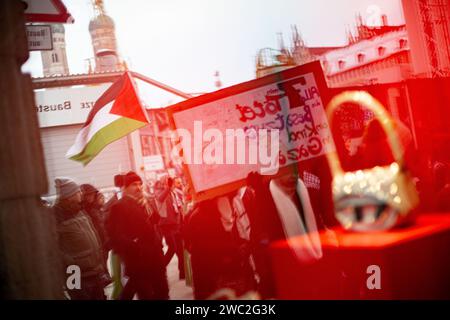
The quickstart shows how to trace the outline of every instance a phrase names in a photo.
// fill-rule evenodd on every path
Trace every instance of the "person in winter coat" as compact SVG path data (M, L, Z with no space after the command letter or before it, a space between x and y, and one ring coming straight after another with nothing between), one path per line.
M248 217L250 222L250 235L251 253L254 259L256 271L259 277L258 291L263 299L275 298L275 284L269 251L269 247L272 242L286 239L282 223L279 216L277 209L269 189L269 181L265 181L260 174L252 172L247 176L247 187L242 197L243 204L247 210Z
M105 264L107 260L109 248L105 228L105 217L103 209L104 203L104 196L95 187L90 184L83 184L79 187L82 193L82 207L84 211L88 214L91 219L96 230L100 238L102 245Z
M243 259L240 250L240 244L232 215L231 203L224 197L221 197L200 202L191 214L186 222L185 237L187 247L191 254L193 281L194 293L195 299L207 299L217 291L224 288L230 288L240 295L252 289L252 280L251 268L248 262Z
M53 211L56 217L58 238L64 269L64 274L67 278L67 271L70 266L74 266L80 269L80 282L78 287L75 282L74 287L67 285L67 290L69 295L72 300L105 300L104 288L108 281L107 272L105 269L101 241L90 218L86 213L82 211L81 202L81 192L77 183L69 178L62 177L55 179L55 185L57 193L57 200L53 207Z
M169 291L163 255L161 240L156 230L156 225L159 219L156 208L152 207L143 196L142 187L142 180L135 172L129 172L124 176L123 187L124 193L123 197L112 206L110 213L108 226L111 243L113 250L119 254L125 265L126 273L129 277L129 282L126 286L134 289L137 293L140 299L154 299L163 300L169 298L168 293Z
M184 260L184 253L182 235L181 237L182 219L183 199L182 191L175 187L173 178L168 178L166 187L160 187L157 191L156 197L160 207L159 211L161 218L159 222L159 228L166 242L168 249L165 255L165 262L167 266L176 253L178 259L179 279L185 279Z
M110 236L108 232L109 215L112 207L118 200L122 198L123 192L123 181L125 174L118 174L114 176L114 186L120 190L114 194L103 207L103 209L105 216L104 223L105 230L107 241L107 246L111 251L110 261L111 275L113 283L113 290L111 293L111 299L115 300L119 299L127 300L131 300L135 293L133 290L124 290L122 282L123 274L122 269L122 262L119 256L111 247ZM127 294L123 294L124 291Z

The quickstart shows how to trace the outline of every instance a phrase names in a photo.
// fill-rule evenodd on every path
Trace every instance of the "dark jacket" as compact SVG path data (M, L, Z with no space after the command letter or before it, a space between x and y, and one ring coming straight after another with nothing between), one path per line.
M69 265L76 265L80 267L81 271L81 276L84 278L95 277L104 275L106 271L104 268L101 241L90 218L82 211L72 214L60 207L56 205L53 208L57 221L58 240L65 272Z
M262 176L256 173L250 173L247 178L248 187L244 195L243 200L244 205L247 210L251 228L250 234L250 238L253 243L267 243L279 240L284 240L285 238L284 230L276 207L269 189L269 182L264 180Z
M92 206L84 206L84 210L86 213L90 218L94 226L101 241L102 246L105 252L108 250L106 246L107 242L105 228L105 212L100 208L99 208Z
M159 217L154 208L150 209L149 212L134 199L125 195L113 205L110 212L107 225L112 249L120 255L124 261L127 269L127 273L144 269L153 263L158 262L162 259L162 246L161 239L155 228L158 221Z
M206 299L217 290L226 287L233 287L233 289L238 291L243 286L242 283L248 278L248 259L246 264L241 254L236 230L229 232L225 231L221 222L221 217L215 200L207 200L200 203L196 209L190 214L186 221L185 236L186 245L191 254L192 268L194 284L194 293L196 299Z

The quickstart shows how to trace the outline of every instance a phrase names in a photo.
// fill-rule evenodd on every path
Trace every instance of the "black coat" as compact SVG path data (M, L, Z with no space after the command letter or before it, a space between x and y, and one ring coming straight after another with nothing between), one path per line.
M217 290L226 287L232 287L239 292L239 288L234 288L231 284L239 283L240 287L244 281L250 282L248 275L248 256L244 258L241 253L236 229L231 232L225 231L221 222L221 216L215 200L208 200L200 203L196 209L191 213L187 220L184 232L186 245L191 254L192 268L195 299L206 299Z
M125 196L119 200L112 206L108 219L107 227L112 249L120 255L124 261L127 269L127 273L134 272L139 272L161 264L163 255L161 238L156 230L156 224L159 220L159 216L154 209L148 211L135 200L129 196Z

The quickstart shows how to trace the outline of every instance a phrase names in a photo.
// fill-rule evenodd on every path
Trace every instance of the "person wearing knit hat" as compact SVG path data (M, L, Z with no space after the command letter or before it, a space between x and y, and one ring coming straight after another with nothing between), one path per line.
M125 265L125 270L129 279L124 288L122 294L121 299L131 299L133 295L128 292L136 292L140 299L153 299L164 300L169 298L169 292L161 239L156 229L159 218L156 208L152 207L145 199L142 189L142 179L134 172L130 171L123 178L123 188L124 196L113 205L110 212L109 217L108 229L113 251L118 254Z
M67 177L59 177L55 178L55 185L56 191L58 198L63 199L67 199L71 197L78 192L80 192L80 188L78 184L72 179Z
M60 211L64 214L64 217L56 217L59 219L65 219L65 216L69 216L76 213L81 210L81 202L82 198L81 191L79 186L73 179L66 177L58 177L54 179L55 183L55 187L57 196L55 205L64 209L65 210Z
M135 172L131 171L130 170L123 178L123 184L124 188L126 188L130 185L135 182L138 182L142 184L142 180Z
M99 190L97 188L90 184L82 184L81 186L80 184L80 189L83 194L95 194L99 192Z
M97 188L90 184L82 184L80 187L82 194L82 207L85 213L89 216L98 235L102 246L103 252L104 264L106 270L107 268L107 261L109 248L107 238L105 227L105 214L103 210L104 202L104 196Z
M74 180L64 177L55 178L55 185L57 193L57 199L55 204L52 209L56 219L57 225L58 239L61 256L61 261L64 267L64 276L67 277L66 271L69 266L76 265L81 269L81 288L73 288L67 287L67 292L72 300L105 300L104 289L109 280L105 266L102 245L100 238L91 219L82 209L81 203L82 197L81 191L79 186Z
M122 188L123 186L124 174L118 174L114 176L114 186L118 188Z
M99 210L101 210L104 204L104 197L103 195L97 188L90 184L83 184L79 187L82 193L82 198L83 206L86 210L86 208L90 209L90 207L94 207Z
M113 289L110 296L112 300L116 300L123 296L123 290L124 288L122 282L123 275L122 272L122 262L120 256L111 248L110 243L110 236L111 232L110 230L111 222L109 218L112 206L118 202L122 198L123 194L124 185L123 185L125 173L119 173L113 177L114 186L119 189L108 201L103 207L105 214L105 232L108 239L108 249L111 249L110 261L110 265L111 275L113 283ZM134 292L130 293L131 297L125 300L131 300L134 295Z
M139 201L143 201L143 194L142 185L143 181L142 180L135 172L131 171L124 175L123 178L123 190L124 196L127 196Z

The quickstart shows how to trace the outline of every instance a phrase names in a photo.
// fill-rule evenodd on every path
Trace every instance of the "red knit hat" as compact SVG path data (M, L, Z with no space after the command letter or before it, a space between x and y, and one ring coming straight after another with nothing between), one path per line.
M125 188L129 186L131 184L137 181L141 182L142 184L142 179L136 173L132 171L130 171L124 176L123 181L123 185Z

